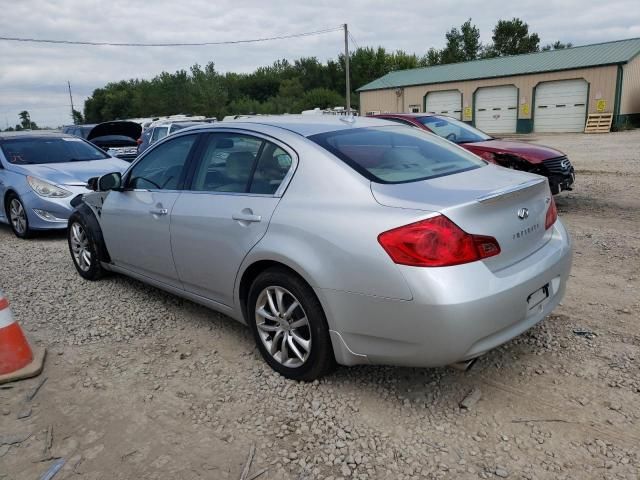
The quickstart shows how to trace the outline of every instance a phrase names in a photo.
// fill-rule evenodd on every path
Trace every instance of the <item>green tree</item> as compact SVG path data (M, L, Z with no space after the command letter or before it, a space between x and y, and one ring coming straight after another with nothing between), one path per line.
M32 127L32 123L30 117L30 115L28 111L24 110L19 113L19 114L21 129L31 129Z
M84 123L84 118L81 112L77 110L73 109L72 110L72 116L73 124L75 125L79 125Z
M428 51L425 57L425 61L427 66L431 66L440 64L441 62L441 51L434 48L432 46Z
M492 37L493 43L485 48L483 57L492 57L525 54L539 51L539 37L537 33L529 33L529 25L516 17L511 20L499 20L494 28Z
M334 91L326 88L316 88L305 93L299 106L299 111L312 109L317 107L322 109L345 105L345 98L341 95Z
M382 46L375 49L371 47L359 48L350 55L350 65L351 87L355 90L369 82L384 75L390 71L391 67L391 57ZM345 68L344 55L340 55L337 62L329 61L327 65L327 69L329 73L330 80L322 87L331 89L344 95L345 89Z
M215 70L214 62L209 62L202 70L198 64L191 67L190 85L186 85L190 92L191 99L188 106L189 112L196 112L209 117L213 117L223 112L227 102L227 94L222 77Z
M466 22L461 25L460 29L454 27L445 34L447 43L444 49L439 52L439 63L444 64L475 60L481 50L480 33L479 29L471 23L471 17Z
M572 42L564 43L560 41L556 41L555 43L549 44L546 45L541 48L541 51L545 51L556 50L564 49L573 47L573 46Z

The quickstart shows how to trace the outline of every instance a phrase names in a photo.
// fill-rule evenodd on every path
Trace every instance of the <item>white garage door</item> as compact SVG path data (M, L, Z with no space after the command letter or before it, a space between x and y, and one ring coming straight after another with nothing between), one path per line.
M535 98L534 132L580 132L584 131L587 105L588 83L583 80L566 80L542 83L536 87Z
M516 87L512 86L499 86L497 87L487 87L481 88L476 92L475 101L475 126L482 131L489 133L511 133L516 132L517 120L517 109L518 91Z
M450 116L457 119L461 119L461 93L456 90L449 90L451 91L429 92L426 96L425 112L427 113L440 114Z

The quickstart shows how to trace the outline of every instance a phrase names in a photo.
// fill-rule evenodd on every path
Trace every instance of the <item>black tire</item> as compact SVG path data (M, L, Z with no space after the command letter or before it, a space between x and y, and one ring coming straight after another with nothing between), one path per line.
M91 231L83 220L82 216L77 211L70 216L68 223L67 236L69 250L72 260L77 271L84 279L94 281L99 279L106 273L102 267L98 255L99 250ZM77 255L79 251L88 253L89 259L81 254ZM84 244L81 239L80 230L85 239Z
M266 270L257 276L250 288L247 303L247 321L253 333L257 345L265 361L276 371L285 377L293 380L312 381L321 377L335 368L336 364L331 343L327 321L321 305L311 287L302 279L286 269L274 267ZM255 312L259 299L264 299L265 292L272 288L278 288L284 291L300 304L301 309L296 307L289 322L290 335L298 352L304 351L300 344L295 339L306 335L307 331L310 336L310 348L304 361L299 365L287 366L273 356L268 350L262 335L269 336L269 332L259 332L257 323L264 319ZM293 317L306 319L308 324L299 328L290 328L299 321ZM287 347L293 361L300 361L293 353L291 347ZM276 320L269 324L279 328L277 322L283 323L284 320ZM280 345L286 342L281 338ZM260 325L265 325L267 320ZM276 335L274 331L272 339ZM283 302L287 301L286 296Z
M15 193L10 193L6 199L5 207L7 219L12 230L16 237L23 239L27 239L33 236L33 230L30 229L25 207L20 198ZM23 214L20 225L16 225L11 218L13 205L17 205Z

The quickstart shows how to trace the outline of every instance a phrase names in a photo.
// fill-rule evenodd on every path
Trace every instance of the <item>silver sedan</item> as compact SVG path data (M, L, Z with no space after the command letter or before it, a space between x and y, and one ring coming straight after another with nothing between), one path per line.
M549 314L562 299L571 265L571 240L559 219L546 178L489 164L452 143L425 132L380 120L353 118L281 116L256 118L190 128L159 142L137 159L124 174L114 173L90 181L93 192L73 200L76 208L68 223L69 251L80 275L93 281L109 271L124 274L207 306L249 325L265 361L289 379L313 380L328 372L334 365L383 364L410 366L439 366L470 360L525 332Z

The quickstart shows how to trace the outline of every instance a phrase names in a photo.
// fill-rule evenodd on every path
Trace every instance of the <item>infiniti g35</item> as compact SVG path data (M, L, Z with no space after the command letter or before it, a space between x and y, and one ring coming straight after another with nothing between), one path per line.
M327 373L333 365L384 364L411 366L439 366L472 359L524 332L547 316L563 297L571 263L570 239L560 220L546 178L494 165L435 135L382 120L287 116L263 117L189 128L153 145L123 175L113 173L91 181L95 191L73 201L77 208L69 220L68 239L71 256L80 276L93 280L110 271L128 275L220 311L250 326L261 354L271 367L289 378L311 380Z

